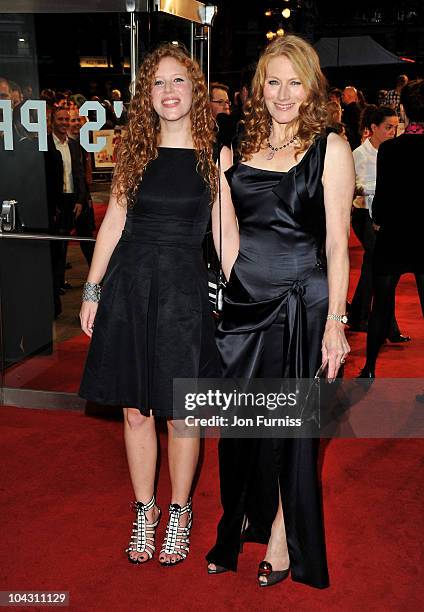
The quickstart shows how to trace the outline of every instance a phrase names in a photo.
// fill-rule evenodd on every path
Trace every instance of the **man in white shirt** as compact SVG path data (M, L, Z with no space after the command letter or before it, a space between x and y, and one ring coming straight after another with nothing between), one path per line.
M352 215L352 226L356 235L364 248L364 253L361 274L350 308L349 324L352 331L367 331L368 319L371 308L373 289L373 282L372 261L376 237L371 221L372 203L375 192L378 149L381 143L396 136L396 131L399 121L395 110L388 107L377 107L373 105L369 105L364 112L362 124L370 130L371 135L357 148L353 152L356 177L356 196L353 202ZM393 313L393 318L388 335L389 339L393 342L402 342L407 341L408 337L401 334Z
M80 145L76 141L68 139L67 133L69 129L70 114L67 108L59 107L52 110L52 134L48 136L48 150L46 154L46 180L48 201L50 216L50 227L52 232L61 235L69 235L73 229L75 221L81 213L86 192L80 153ZM65 282L65 272L67 245L66 241L61 242L55 241L52 247L53 271L53 278L56 314L59 314L61 309L59 295L63 293Z
M75 172L79 175L82 171L81 164L73 164L68 137L68 133L70 121L70 114L67 109L61 108L52 112L52 137L55 148L60 154L62 158L62 178L63 180L62 193L71 196L68 201L73 202L72 213L76 218L80 215L82 208L82 203L78 201L81 199L81 190L78 184L79 176L75 178L76 185L74 189L74 179L73 175ZM69 229L73 228L71 223Z

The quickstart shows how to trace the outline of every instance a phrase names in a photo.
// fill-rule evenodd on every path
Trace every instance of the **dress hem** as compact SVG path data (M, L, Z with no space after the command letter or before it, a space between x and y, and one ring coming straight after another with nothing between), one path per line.
M138 405L137 406L137 402L126 400L105 400L105 399L89 397L90 396L78 393L79 397L80 397L88 402L91 402L103 406L130 408L138 409L144 416L153 416L163 418L172 418L174 414L170 413L165 413L147 409Z

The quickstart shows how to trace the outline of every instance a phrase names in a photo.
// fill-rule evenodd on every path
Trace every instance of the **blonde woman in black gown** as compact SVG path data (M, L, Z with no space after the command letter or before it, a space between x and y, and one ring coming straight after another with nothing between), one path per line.
M348 246L350 215L355 179L352 155L346 140L334 133L326 134L326 85L315 51L303 39L289 35L270 43L260 59L253 82L252 96L247 106L239 159L233 166L229 149L222 151L223 219L223 266L228 282L223 318L218 331L218 345L226 376L249 378L312 378L322 363L328 363L328 377L334 378L350 349L345 337L344 325L349 273ZM291 575L292 579L319 588L329 586L317 468L318 439L222 439L219 445L221 496L224 513L219 524L216 544L207 556L209 573L214 574L236 569L241 540L267 543L266 554L258 572L259 586L271 586ZM218 215L213 212L214 227L218 228ZM242 533L246 517L248 530Z
M201 247L210 216L211 205L216 191L217 172L213 157L214 124L209 110L207 89L199 66L175 45L164 45L146 57L139 72L115 171L112 194L105 218L99 232L92 264L84 291L80 316L83 331L92 338L80 392L83 397L98 403L124 406L124 435L130 473L135 496L134 510L136 515L127 554L130 562L140 564L150 560L155 550L155 531L160 518L160 510L155 500L154 489L157 455L156 416L168 420L168 459L171 483L171 496L167 531L159 557L160 564L172 565L184 560L188 554L192 514L190 494L199 451L199 438L177 436L181 421L173 419L173 378L216 376L217 356L212 315L208 300L207 275ZM99 302L100 282L104 280Z

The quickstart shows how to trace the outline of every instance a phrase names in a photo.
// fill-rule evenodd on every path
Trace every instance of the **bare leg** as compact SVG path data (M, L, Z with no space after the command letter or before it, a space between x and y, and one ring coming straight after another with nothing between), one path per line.
M154 486L157 456L157 440L154 417L153 416L147 417L142 415L138 409L130 408L124 408L124 437L128 463L130 474L136 500L146 504L150 501L154 493ZM152 509L146 512L146 518L149 523L155 522L159 515L159 508L155 505ZM134 559L138 559L143 562L148 560L147 552L141 553L130 552L130 556Z
M185 505L189 499L193 480L198 461L200 444L199 431L190 426L189 430L189 434L185 436L183 432L187 429L183 421L178 421L168 420L168 460L172 491L171 496L171 503L180 505L181 507ZM181 557L175 554L173 555L162 553L158 559L163 563L174 562ZM181 515L180 524L182 527L186 526L189 518L188 513Z
M280 494L278 510L272 526L271 533L266 554L264 560L268 562L272 565L273 571L281 571L287 569L290 563L289 558L286 537L285 525L281 499L281 495ZM266 583L268 579L265 577L260 577L258 581Z

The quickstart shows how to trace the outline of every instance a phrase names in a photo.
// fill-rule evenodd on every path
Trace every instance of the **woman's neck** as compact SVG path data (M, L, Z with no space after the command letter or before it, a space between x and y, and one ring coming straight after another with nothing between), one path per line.
M373 147L378 150L379 147L381 143L378 141L374 135L371 135L369 138L369 140Z
M160 120L160 131L158 137L158 146L176 148L193 148L193 142L191 128L191 122L188 117L187 120L175 121L175 122Z
M272 123L271 131L269 139L271 143L275 146L277 146L289 140L294 137L294 132L293 127L287 127L287 124L279 124L273 120Z

